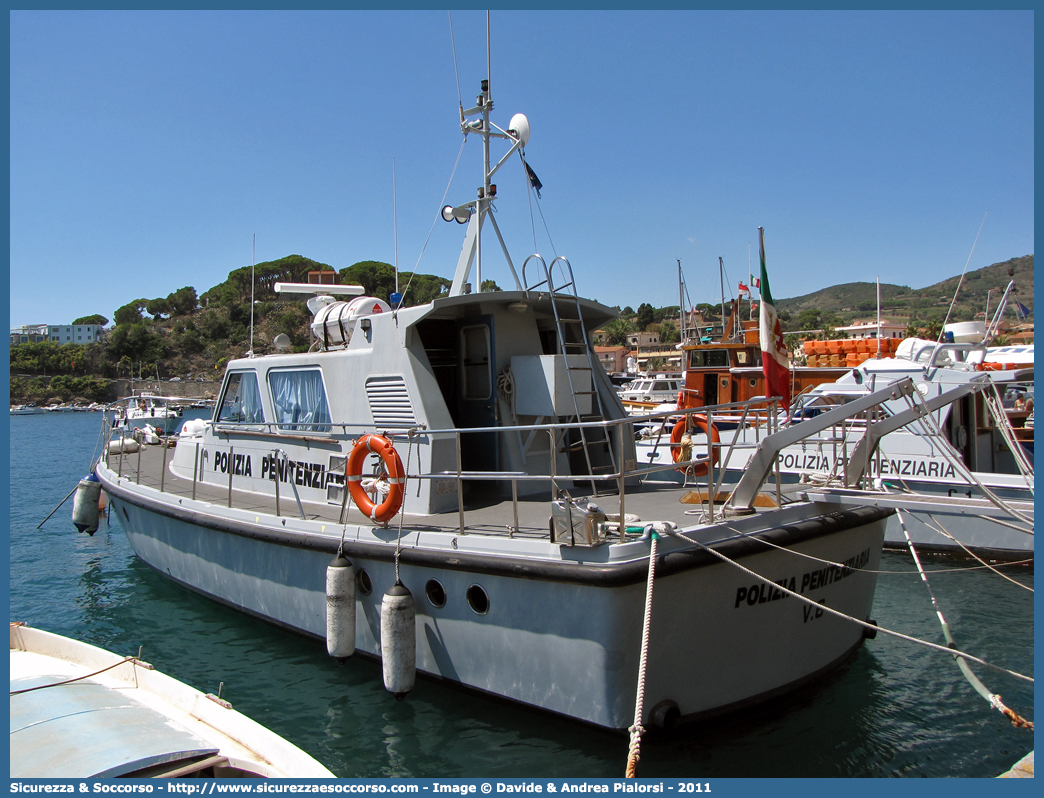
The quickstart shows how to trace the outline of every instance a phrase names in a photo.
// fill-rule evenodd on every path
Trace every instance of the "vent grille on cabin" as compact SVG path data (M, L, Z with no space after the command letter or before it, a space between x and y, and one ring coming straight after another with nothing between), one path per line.
M407 429L415 426L417 422L404 379L400 374L390 376L374 376L366 379L365 388L374 422L378 429Z

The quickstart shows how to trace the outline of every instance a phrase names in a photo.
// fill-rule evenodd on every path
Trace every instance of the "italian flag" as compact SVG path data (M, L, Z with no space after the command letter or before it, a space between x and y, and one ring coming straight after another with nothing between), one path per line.
M771 293L766 267L763 228L759 227L760 259L760 292L761 296L759 326L763 371L765 378L765 393L767 397L782 396L784 408L789 408L791 398L789 360L784 342L782 330Z

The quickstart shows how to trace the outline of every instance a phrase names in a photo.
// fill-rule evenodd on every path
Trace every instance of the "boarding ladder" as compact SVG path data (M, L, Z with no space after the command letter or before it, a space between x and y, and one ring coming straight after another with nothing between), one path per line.
M564 256L555 257L549 267L538 253L527 258L522 267L522 283L527 297L545 286L549 296L556 326L556 349L563 357L573 403L574 416L579 424L579 440L573 442L563 441L567 452L582 449L589 475L615 473L617 469L616 457L606 426L584 427L581 422L604 421L605 415L601 394L598 389L596 365L591 344L582 316L580 301L570 263ZM526 277L526 266L535 259L543 273L543 278L530 285ZM583 396L591 396L591 410L590 414L581 414L578 398ZM608 453L609 465L595 465L596 459L592 454L600 451ZM588 376L590 390L577 390L576 386L585 372ZM554 285L553 276L556 263L559 267L565 282ZM573 365L568 355L585 355L585 365ZM597 481L592 481L593 493L598 494ZM573 333L569 336L565 335L567 330ZM566 306L562 309L560 301Z

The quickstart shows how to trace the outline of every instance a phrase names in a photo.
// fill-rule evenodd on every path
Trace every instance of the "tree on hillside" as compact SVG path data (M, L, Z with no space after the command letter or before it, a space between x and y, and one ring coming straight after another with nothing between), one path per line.
M117 326L109 336L109 360L119 360L126 356L133 361L158 362L165 354L162 338L143 322L132 324L122 324Z
M361 285L366 295L387 300L395 289L395 269L391 264L375 261L363 261L341 270L339 274L343 283ZM404 294L404 306L411 306L426 303L439 296L447 294L453 281L433 275L416 274L399 271L399 290ZM484 286L493 281L484 281Z
M226 307L249 301L252 295L256 300L271 300L277 298L274 289L275 282L307 282L308 271L333 271L332 267L298 255L291 255L275 261L265 262L251 266L244 266L231 271L224 282L212 288L200 296L199 300L208 305L220 305Z
M170 307L170 311L172 315L187 315L194 311L198 306L198 299L196 291L193 287L184 287L167 296L167 301Z
M117 309L114 314L114 320L117 326L123 325L140 323L143 319L142 312L146 307L149 301L145 299L137 299Z
M677 343L679 339L679 334L676 323L668 319L661 322L659 332L660 342L664 344L670 344Z
M819 309L812 308L802 311L799 315L797 321L798 330L812 330L817 329L822 325L821 313Z
M705 303L699 303L694 307L698 312L702 313L707 320L720 317L720 305L716 305L703 302Z
M110 321L105 317L99 314L96 314L79 318L72 322L73 325L96 325L104 327Z
M639 331L645 331L650 324L654 323L655 319L655 310L647 303L643 303L637 308L636 326Z
M157 298L149 301L146 305L145 310L157 320L162 316L171 314L170 302L165 298Z

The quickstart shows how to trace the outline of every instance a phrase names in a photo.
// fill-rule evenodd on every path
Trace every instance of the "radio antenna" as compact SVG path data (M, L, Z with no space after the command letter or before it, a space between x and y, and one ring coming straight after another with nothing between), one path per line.
M397 220L396 189L395 160L393 157L393 225L394 257L395 287L395 293L399 295L399 277L397 247Z
M256 232L252 236L252 256L251 279L251 301L250 324L250 347L247 354L249 358L254 356L253 347L254 319L254 275L256 259Z

